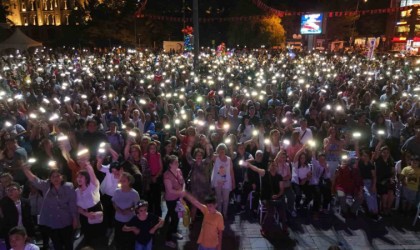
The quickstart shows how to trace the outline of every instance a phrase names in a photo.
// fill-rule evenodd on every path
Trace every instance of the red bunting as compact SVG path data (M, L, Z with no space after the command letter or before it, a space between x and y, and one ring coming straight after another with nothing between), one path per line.
M389 8L380 9L362 10L358 11L354 10L350 11L332 11L323 14L331 18L336 17L361 15L393 13L400 11L407 10L414 8L419 8L420 6L419 4L410 6ZM218 22L244 22L249 21L254 22L261 19L266 16L240 16L238 17L210 18L200 18L199 22L205 23ZM262 10L270 14L277 15L278 17L291 16L298 15L298 16L306 14L305 12L301 12L281 11L266 5L262 0L252 0L252 3ZM168 16L152 15L142 13L143 10L138 9L134 14L135 18L148 18L154 20L166 21L177 22L193 22L192 18L184 18Z

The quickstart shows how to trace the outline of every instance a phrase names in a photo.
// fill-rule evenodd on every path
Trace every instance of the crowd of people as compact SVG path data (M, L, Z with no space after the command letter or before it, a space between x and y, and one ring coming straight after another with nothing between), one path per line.
M33 239L39 231L45 248L49 250L50 240L55 250L73 249L74 231L79 228L83 237L82 247L108 242L97 239L113 234L116 249L152 249L154 233L165 227L165 245L175 249L177 240L183 237L178 230L180 208L189 203L191 210L191 224L196 223L200 214L204 216L202 229L198 242L200 249L221 249L224 221L229 221L233 212L249 211L257 213L262 205L265 209L261 232L265 236L272 234L276 225L281 225L281 234L288 234L288 224L303 210L309 211L315 221L321 213L331 213L333 206L340 207L341 216L349 219L357 215L362 204L372 223L395 212L394 207L411 214L417 207L419 200L420 168L420 88L419 84L420 60L384 54L370 60L358 54L333 54L315 51L298 53L265 49L228 51L224 55L211 50L202 50L196 70L191 54L170 54L145 50L139 51L121 48L105 49L64 48L43 48L28 52L11 51L0 56L0 136L1 140L0 169L0 237L6 240L7 249L28 249L15 239ZM166 218L162 218L162 204L167 206Z

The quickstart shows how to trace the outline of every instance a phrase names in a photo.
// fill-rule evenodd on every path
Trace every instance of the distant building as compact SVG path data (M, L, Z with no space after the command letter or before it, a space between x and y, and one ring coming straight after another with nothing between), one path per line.
M399 11L398 15L395 21L395 26L394 35L392 39L392 50L398 50L396 51L406 50L410 50L414 54L418 54L420 47L420 8L417 6L420 4L420 0L401 0L400 7L412 7L407 9Z
M69 25L69 17L71 12L75 5L75 1L79 0L1 0L3 4L7 6L10 13L7 17L11 24L15 26L56 26Z

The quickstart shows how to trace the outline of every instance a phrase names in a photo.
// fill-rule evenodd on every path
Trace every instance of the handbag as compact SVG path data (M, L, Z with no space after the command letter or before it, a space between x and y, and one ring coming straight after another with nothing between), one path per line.
M104 218L103 217L103 211L96 211L98 212L93 212L94 216L94 218L89 218L88 216L88 223L91 224L98 224L102 223Z

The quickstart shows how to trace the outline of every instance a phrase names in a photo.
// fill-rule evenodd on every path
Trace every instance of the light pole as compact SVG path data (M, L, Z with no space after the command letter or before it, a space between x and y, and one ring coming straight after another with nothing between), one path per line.
M351 38L350 39L351 43L354 43L355 39L354 40L354 35L356 27L356 17L353 22L351 34ZM359 11L360 3L361 0L360 0L357 1L356 10L356 14ZM362 0L365 3L369 1L367 0ZM358 14L358 16L357 21L360 17L360 14Z
M200 49L199 40L199 12L198 14L199 9L198 0L193 0L193 23L194 47L194 70L196 71L198 70L199 62L199 47Z
M137 47L137 15L135 18L134 26L134 30L135 38L134 37L135 43L135 47Z

